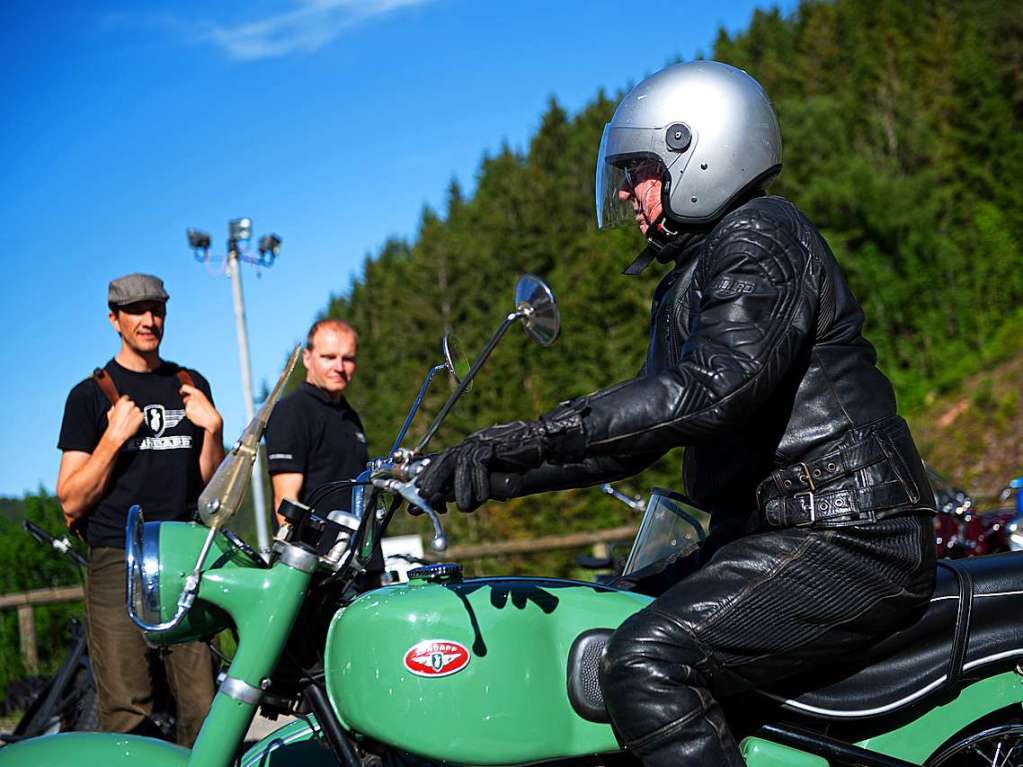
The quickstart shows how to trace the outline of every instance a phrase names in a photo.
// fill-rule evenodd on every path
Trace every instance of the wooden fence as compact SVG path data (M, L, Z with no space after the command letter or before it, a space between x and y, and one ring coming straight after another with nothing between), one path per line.
M17 608L21 654L26 671L31 675L38 674L38 656L33 608L37 605L45 605L79 601L83 599L83 590L81 586L67 586L38 589L25 592L0 595L0 609L13 607Z
M428 558L435 561L477 559L494 556L526 554L544 551L561 550L593 546L595 555L602 556L606 551L606 544L621 541L631 540L638 529L634 526L625 526L605 530L544 537L538 539L455 546L440 554L429 554ZM37 642L33 610L35 606L81 601L84 597L81 585L38 589L25 592L0 595L0 609L17 608L21 657L25 668L29 674L37 674L39 668Z

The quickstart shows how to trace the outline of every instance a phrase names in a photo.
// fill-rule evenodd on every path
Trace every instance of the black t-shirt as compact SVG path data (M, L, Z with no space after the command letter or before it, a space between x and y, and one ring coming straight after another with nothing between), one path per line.
M364 429L358 415L343 397L337 402L332 402L324 391L304 381L297 389L277 403L269 421L266 436L269 474L298 473L305 475L298 501L302 502L323 483L353 478L366 468L368 454ZM348 491L334 496L331 508L351 509L351 495Z
M96 507L87 514L85 538L91 547L124 547L124 529L128 508L136 503L142 507L146 521L192 519L203 484L199 463L205 432L185 417L176 364L166 361L155 371L142 373L130 371L111 359L105 367L120 394L128 396L143 411L144 421L134 436L121 447L107 488ZM111 404L92 377L74 386L67 399L58 445L59 450L93 453L108 425L107 414ZM193 382L213 402L207 380L194 370L188 370Z

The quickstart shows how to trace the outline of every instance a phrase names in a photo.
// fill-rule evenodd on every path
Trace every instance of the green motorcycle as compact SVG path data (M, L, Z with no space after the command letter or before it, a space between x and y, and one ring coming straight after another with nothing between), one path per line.
M352 484L352 510L330 511L330 485L310 499L311 510L289 505L269 563L225 527L243 495L259 438L288 371L199 499L203 524L144 522L140 509L132 508L127 527L129 613L155 645L191 641L233 628L239 643L192 750L152 739L121 734L71 733L37 738L0 749L0 767L134 764L161 767L328 765L375 767L556 763L560 765L639 765L620 745L606 714L597 679L602 646L617 625L651 601L649 597L592 583L551 579L499 577L463 579L457 564L436 564L410 571L410 581L363 593L357 579L392 517L405 502L424 511L433 524L435 550L447 547L439 516L419 496L415 483L425 445L510 325L521 321L530 335L547 345L558 335L558 309L545 283L527 275L517 284L515 306L457 386L420 443L410 450L399 445L434 372L429 373L390 456L374 460ZM1012 553L953 562L941 569L932 605L908 627L862 656L779 686L724 701L749 767L1023 765L1023 618L1023 555ZM700 533L680 495L656 490L649 501L626 568L631 571L700 542ZM245 734L258 708L299 717L239 755ZM447 344L444 365L457 373Z

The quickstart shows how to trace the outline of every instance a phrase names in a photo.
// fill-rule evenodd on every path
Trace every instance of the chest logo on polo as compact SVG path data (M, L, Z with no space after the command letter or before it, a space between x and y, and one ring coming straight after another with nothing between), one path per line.
M145 406L143 410L144 420L146 424L152 432L154 437L160 438L167 429L172 429L182 421L185 415L184 409L168 410L162 405L158 404L151 404Z
M143 415L145 426L152 432L152 436L144 437L136 437L125 443L121 450L129 452L151 450L166 450L191 449L193 441L192 435L163 436L164 432L177 426L185 417L185 409L167 409L161 404L150 404L143 407Z

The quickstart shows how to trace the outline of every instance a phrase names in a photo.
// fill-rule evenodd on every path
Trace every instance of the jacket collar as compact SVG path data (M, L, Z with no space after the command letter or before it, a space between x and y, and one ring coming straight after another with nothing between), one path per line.
M765 195L764 190L758 187L747 191L737 196L730 204L724 213L713 222L707 225L683 227L676 234L666 227L663 215L654 228L653 232L648 238L648 246L624 269L623 274L631 276L640 274L655 259L662 263L675 263L676 267L684 264L696 255L704 240L725 214L742 206L750 200Z
M629 276L638 275L656 259L659 263L673 263L678 267L695 257L706 238L709 230L702 228L682 231L664 244L651 242L622 273Z

